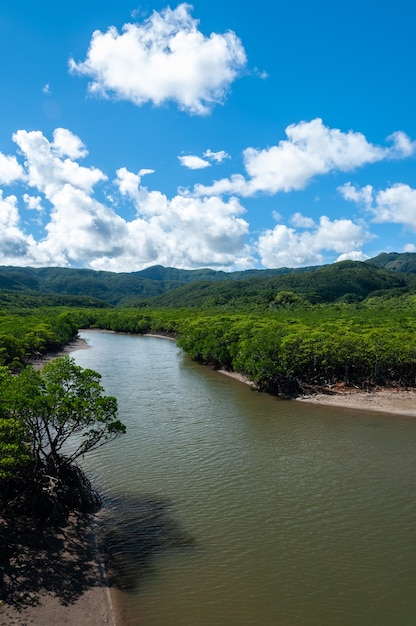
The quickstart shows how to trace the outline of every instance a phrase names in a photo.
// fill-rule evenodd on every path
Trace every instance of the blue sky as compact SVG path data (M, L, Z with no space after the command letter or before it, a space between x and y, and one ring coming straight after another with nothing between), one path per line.
M201 267L229 270L270 267L319 265L345 259L365 260L383 252L416 252L416 118L415 114L416 8L410 0L394 2L305 0L243 3L232 0L197 0L191 4L182 3L78 0L58 5L51 1L2 0L0 7L0 85L0 265L61 266L128 272L159 264L189 269Z

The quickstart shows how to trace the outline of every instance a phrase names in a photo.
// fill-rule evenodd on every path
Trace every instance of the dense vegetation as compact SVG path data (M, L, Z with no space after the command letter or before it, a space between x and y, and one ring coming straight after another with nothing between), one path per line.
M67 513L70 509L94 500L94 494L82 473L73 463L79 455L124 430L117 418L115 399L103 397L98 374L80 369L68 358L55 360L38 372L29 363L43 354L57 351L76 337L79 328L98 328L131 333L162 333L176 338L179 346L192 358L211 366L245 374L258 388L287 398L340 384L366 388L391 385L416 387L416 255L385 254L368 263L348 262L296 271L286 269L244 272L229 275L211 270L186 271L157 267L130 275L82 270L15 268L0 268L0 335L0 504L15 512L22 506L50 517ZM85 434L69 455L65 447L68 438Z
M258 388L282 395L295 395L322 386L340 382L361 387L376 385L416 386L416 295L376 295L360 303L345 303L310 305L288 291L280 295L280 305L276 310L261 312L227 312L215 310L175 309L75 309L62 311L41 309L29 315L15 314L9 321L8 330L12 333L14 323L16 332L7 336L7 345L2 345L4 361L15 368L22 365L21 357L29 356L28 346L37 338L36 347L43 349L66 337L74 337L78 327L100 328L132 333L164 333L177 338L178 343L192 358L215 367L241 372L253 381ZM46 336L52 339L49 344L38 342ZM6 351L11 345L12 353Z
M261 389L281 395L295 395L340 382L361 387L388 385L416 386L416 321L415 316L416 296L405 296L389 298L380 296L370 299L363 304L306 305L290 299L290 294L286 294L286 304L277 311L265 313L227 313L215 311L163 310L141 312L136 310L97 311L93 326L125 332L165 332L177 337L178 343L192 358L215 367L243 373Z
M32 519L63 520L74 510L84 512L98 505L99 499L83 472L75 462L78 458L91 450L101 446L126 430L117 417L117 403L116 398L104 395L99 373L77 366L73 360L66 356L50 361L41 371L27 366L17 377L6 367L0 367L0 500L2 515L5 519L23 516Z
M134 285L138 274L141 279L163 284L164 295L140 299L135 307L117 306L98 300L88 301L89 296L66 296L65 306L56 306L56 295L37 294L32 290L0 290L0 363L17 370L39 354L56 350L75 337L79 327L95 327L133 333L158 332L175 336L180 346L193 358L216 367L243 372L261 389L291 396L321 386L341 382L356 386L391 385L415 386L415 308L416 298L414 266L416 255L381 255L370 263L346 262L299 271L282 270L273 276L272 271L259 272L246 278L242 272L236 278L199 280L201 275L218 274L210 270L186 271L157 267L133 274ZM72 281L72 273L85 271L58 269L55 273L47 269L34 271L48 277L49 285L59 276L61 281L67 270ZM31 268L2 268L21 272L26 276L31 275ZM166 284L181 281L188 284L166 290ZM123 275L119 284L124 284L128 275ZM102 281L100 271L93 280ZM383 269L393 263L396 269Z

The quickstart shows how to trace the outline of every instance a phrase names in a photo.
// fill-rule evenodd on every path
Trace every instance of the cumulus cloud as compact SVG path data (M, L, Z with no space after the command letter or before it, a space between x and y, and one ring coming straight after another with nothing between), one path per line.
M2 226L1 230L0 245L0 260L3 262L12 259L17 259L21 256L26 256L30 244L30 239L24 235L19 226L20 219L17 207L17 199L14 195L3 198L3 194L0 190L0 221Z
M52 200L55 193L61 190L64 185L68 184L90 193L97 183L107 178L98 168L80 166L77 162L69 158L61 158L69 154L85 155L85 149L81 148L82 142L74 135L70 131L55 133L53 143L49 142L40 131L33 131L19 130L13 135L13 139L26 159L27 168L26 179L29 185L44 193L48 200ZM68 141L68 146L64 148L63 139L64 133Z
M300 228L304 228L309 229L314 227L315 223L313 219L302 215L301 213L297 212L291 216L291 222L295 227Z
M29 210L34 210L41 211L43 208L41 202L42 204L42 198L39 196L32 196L26 193L24 194L23 195L23 199L26 205Z
M361 251L350 251L342 254L335 260L338 262L349 260L356 261L364 261L366 260L370 257Z
M397 131L387 138L392 141L393 145L390 151L390 158L405 158L410 156L414 154L416 149L416 142L411 140L406 134L401 131Z
M149 101L158 106L170 101L176 102L181 110L194 114L207 114L214 104L223 102L231 84L246 64L246 56L242 43L233 31L228 31L222 34L212 33L207 38L198 28L199 22L191 16L192 6L182 2L176 9L167 8L160 12L154 11L150 17L141 23L129 23L124 25L121 34L113 25L104 33L98 30L93 33L86 59L78 64L70 58L69 67L71 72L90 77L89 92L98 96L130 101L139 106Z
M68 157L74 160L84 158L88 153L80 138L67 129L61 128L56 128L53 133L53 141L51 145L52 152L59 157Z
M56 129L51 142L41 132L20 130L13 136L24 162L18 171L26 186L21 198L26 209L42 211L45 219L42 236L37 239L26 234L20 215L17 196L13 195L5 197L0 192L0 264L43 266L80 266L117 271L133 271L157 263L184 268L207 266L225 269L250 267L254 263L250 249L245 241L250 226L242 216L246 211L235 197L226 202L216 197L199 199L177 195L171 198L158 191L151 191L142 184L143 177L152 173L151 169L140 169L136 174L124 168L117 170L110 197L115 198L111 205L96 198L97 186L108 179L99 169L81 166L76 160L86 155L86 148L78 137L64 129ZM131 204L135 214L130 221L116 213L117 194ZM31 194L26 191L27 187L32 189Z
M375 194L375 205L373 209L374 222L384 223L388 222L400 224L416 232L416 190L405 184L397 184L385 190L380 191Z
M376 191L371 185L361 188L356 187L349 183L338 189L344 197L344 198L362 205L372 216L372 221L376 223L393 223L400 224L413 231L416 231L416 190L406 184L399 183L383 190Z
M239 174L215 182L210 186L196 185L193 192L196 195L215 195L232 194L248 197L260 193L272 194L303 189L314 177L334 171L349 171L367 164L390 158L404 158L415 152L416 145L402 132L394 133L390 138L394 146L385 148L369 143L363 134L351 131L345 132L325 126L320 118L307 122L289 125L286 129L287 139L281 141L276 145L266 149L248 148L243 153L246 176Z
M109 264L113 267L117 265L130 265L141 251L146 255L146 264L157 263L179 267L199 267L203 266L230 267L249 267L253 262L249 248L245 243L245 238L248 233L249 225L241 216L246 212L236 198L230 198L227 203L216 197L199 199L177 195L170 199L159 191L150 191L141 185L139 177L122 168L117 173L120 191L134 202L137 218L128 224L130 238L126 244L123 256L117 259L97 259L92 266L102 268ZM129 185L124 184L126 180L130 181Z
M231 157L223 150L215 152L208 148L203 154L204 159L196 155L189 155L179 156L178 158L180 161L182 166L188 167L190 169L203 169L211 166L211 162L219 164L224 160Z
M3 157L3 185L13 185L13 194L0 193L0 264L44 266L48 265L81 266L114 271L132 271L156 264L185 268L212 267L219 269L243 269L256 265L259 259L264 267L299 266L321 264L326 256L363 260L362 246L371 238L364 223L324 216L317 221L298 211L292 215L288 227L277 212L272 212L277 225L260 233L255 243L249 244L250 228L243 205L235 195L226 198L216 195L195 196L179 193L170 197L143 184L143 179L155 170L143 168L134 173L122 166L111 182L99 168L83 166L80 161L87 155L87 149L80 138L66 129L58 128L49 140L39 131L18 130L13 136L17 149L17 156ZM397 184L379 192L369 185L360 189L349 183L338 188L343 197L362 206L367 222L397 222L416 232L416 190L405 184ZM36 238L27 232L28 224L34 222L33 209L43 219L37 223ZM122 217L116 210L130 206L129 218ZM220 162L210 152L205 158L213 162ZM20 183L22 190L20 197L15 194ZM311 152L307 140L302 149Z
M281 224L276 225L273 229L268 229L260 235L257 245L262 264L266 267L294 267L319 264L323 262L323 251L337 252L344 255L348 254L348 258L352 258L352 255L361 255L360 251L356 251L371 237L362 227L347 219L331 220L326 216L322 216L318 224L314 224L314 229L308 221L308 230L299 231Z
M66 184L54 196L53 200L54 206L50 221L46 227L48 235L44 243L49 251L57 258L61 259L61 264L72 263L84 263L91 258L91 253L95 256L99 255L118 256L123 252L123 241L128 236L128 232L125 221L110 208L92 198L82 190Z
M346 200L352 201L358 204L362 204L368 207L371 206L373 199L373 188L371 185L367 185L361 188L357 188L348 182L342 186L338 187L338 190L344 198Z
M117 170L116 174L116 178L114 182L123 196L128 196L133 199L136 203L139 202L140 196L140 192L141 180L143 176L154 173L154 170L150 169L141 169L137 174L129 171L124 167Z
M22 167L14 156L9 156L5 155L0 152L0 184L10 184L19 180L23 180L24 176L24 171Z
M198 169L203 169L211 166L210 162L197 156L193 155L185 155L183 156L179 156L178 158L182 166L195 170Z

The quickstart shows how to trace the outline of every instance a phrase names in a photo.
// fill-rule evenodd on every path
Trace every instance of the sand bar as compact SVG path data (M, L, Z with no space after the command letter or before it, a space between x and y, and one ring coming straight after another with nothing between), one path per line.
M329 387L323 392L301 396L295 399L295 401L350 409L380 412L401 415L416 416L416 390L404 388L375 388L367 391L345 386L339 385L333 387ZM233 378L245 384L252 385L253 383L246 377L240 373L223 370L219 370L220 373Z

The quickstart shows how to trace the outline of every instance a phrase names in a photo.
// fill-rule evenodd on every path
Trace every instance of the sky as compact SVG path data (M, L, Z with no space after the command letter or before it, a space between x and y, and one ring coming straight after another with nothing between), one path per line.
M195 0L192 4L129 0L74 0L62 4L51 0L1 0L0 9L0 265L43 267L58 266L131 273L157 264L186 269L208 267L224 271L321 265L347 259L366 260L384 252L416 252L416 4L410 0L351 0L347 3L324 0L262 0L246 4L236 0Z

